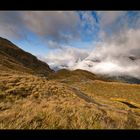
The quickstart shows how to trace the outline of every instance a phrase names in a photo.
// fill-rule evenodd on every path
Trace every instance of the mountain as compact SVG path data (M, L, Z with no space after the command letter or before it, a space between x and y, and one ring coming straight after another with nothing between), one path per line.
M0 107L0 129L115 129L133 129L140 128L140 84L130 84L111 80L107 77L99 75L96 75L90 72L83 70L79 69L72 71L65 69L61 69L57 71L51 70L47 64L37 59L36 57L29 53L24 51L6 39L0 38Z
M82 82L86 82L92 80L100 80L108 82L114 81L110 79L109 78L104 76L96 75L88 71L79 69L74 70L62 69L61 69L53 73L51 73L48 77L49 79L53 79L63 82L61 81L66 82L64 81L69 82L80 82L78 83Z
M111 80L115 80L119 82L123 82L131 84L140 84L140 79L138 79L138 78L127 75L121 75L119 76L110 76L109 78L109 76L107 77Z
M11 42L6 39L2 38L0 38L0 69L14 70L24 72L38 74L43 75L47 75L51 72L54 72L50 68L46 63L39 60L34 56L31 54L27 52L26 52L15 45Z

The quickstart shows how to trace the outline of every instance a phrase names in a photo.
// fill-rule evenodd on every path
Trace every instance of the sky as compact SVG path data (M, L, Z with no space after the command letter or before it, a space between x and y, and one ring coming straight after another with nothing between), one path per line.
M8 39L21 48L26 51L31 53L36 56L43 61L49 64L52 69L57 69L66 68L71 70L78 69L82 69L87 70L91 72L99 74L120 75L127 75L135 77L140 78L140 23L140 11L0 11L0 36L4 38Z

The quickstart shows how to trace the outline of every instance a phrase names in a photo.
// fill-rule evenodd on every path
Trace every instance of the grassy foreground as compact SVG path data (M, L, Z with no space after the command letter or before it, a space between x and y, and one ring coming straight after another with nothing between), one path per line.
M87 73L82 71L82 77L80 73L77 77L72 74L72 76L62 76L60 73L59 76L51 75L50 79L46 77L40 77L35 75L24 73L8 71L1 71L0 76L0 129L43 129L41 128L49 129L117 129L115 128L123 129L140 128L140 107L139 103L140 97L140 85L136 85L113 82L102 81L93 75L92 79L89 79Z

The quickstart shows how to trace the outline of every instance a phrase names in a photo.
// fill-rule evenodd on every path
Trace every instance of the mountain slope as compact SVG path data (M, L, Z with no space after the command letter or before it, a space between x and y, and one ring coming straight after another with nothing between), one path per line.
M96 75L88 71L79 69L71 71L71 70L66 69L62 69L57 71L53 73L52 73L47 77L50 79L54 79L61 82L68 83L81 82L85 82L93 80L99 80L109 82L113 81L114 80L109 80L108 78L104 76Z
M0 64L1 70L3 66L5 70L6 69L9 69L23 72L27 72L31 73L47 75L52 71L47 64L37 59L36 57L29 53L24 51L9 41L5 39L1 38L0 39Z
M119 82L119 81L122 82L133 84L140 84L140 79L138 78L126 75L121 75L123 76L114 76L110 77L110 81L111 79L114 80L115 80Z

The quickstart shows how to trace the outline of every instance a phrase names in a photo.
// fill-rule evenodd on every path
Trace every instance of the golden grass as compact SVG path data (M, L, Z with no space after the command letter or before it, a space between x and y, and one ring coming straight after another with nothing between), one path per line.
M114 101L118 101L124 103L124 104L128 104L128 106L132 106L132 108L138 108L140 109L140 104L127 100L129 99L116 98L109 98ZM133 106L134 106L135 107L133 107Z
M91 81L84 83L76 83L72 86L76 86L79 87L79 88L90 96L94 98L94 96L97 96L105 99L116 98L122 98L133 101L139 103L140 99L140 85L136 84L129 84L114 82L107 82L96 80L92 81Z
M1 71L0 76L0 128L3 129L67 129L115 129L117 128L121 129L125 128L129 129L134 128L140 128L140 113L139 109L132 109L125 105L121 103L119 99L124 99L136 105L140 97L139 93L140 89L139 85L134 85L124 84L112 82L105 82L97 80L91 80L80 82L63 83L58 80L53 79L49 80L45 77L41 77L30 74L25 73L19 74L21 73L9 72ZM71 87L75 88L76 87L86 95L96 101L105 106L100 106L96 104L88 102L75 94L75 91ZM110 99L114 98L114 100Z

